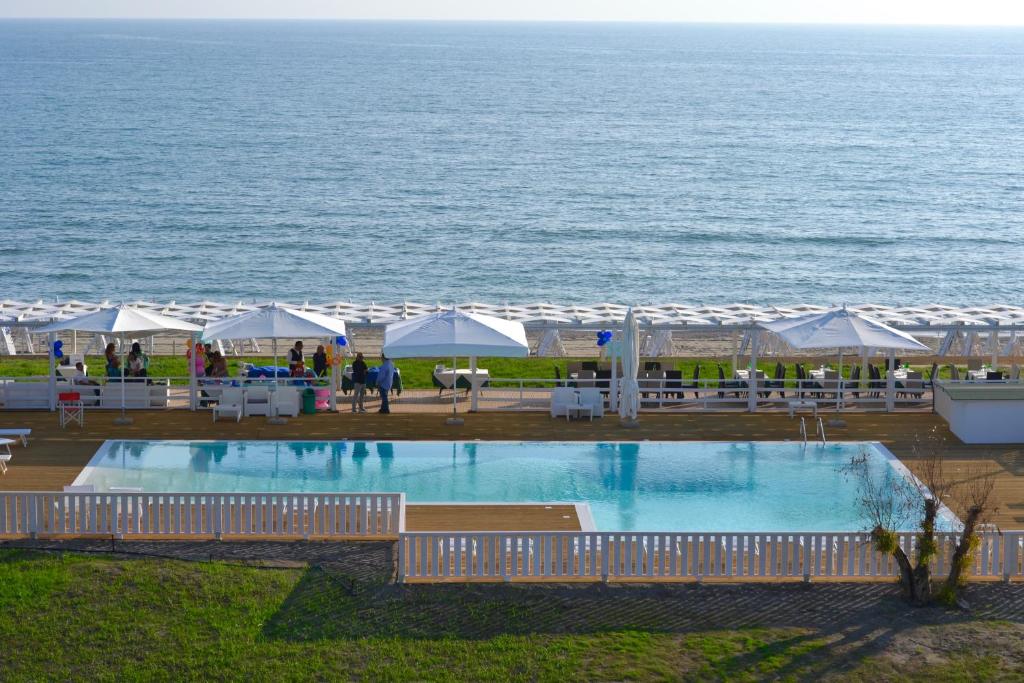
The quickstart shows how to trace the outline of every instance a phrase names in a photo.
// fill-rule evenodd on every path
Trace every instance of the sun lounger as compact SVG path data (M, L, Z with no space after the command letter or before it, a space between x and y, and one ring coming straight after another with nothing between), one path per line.
M6 429L0 429L0 438L8 438L15 437L21 440L23 446L28 446L28 438L31 434L32 430L28 428L10 428Z
M11 444L15 443L15 440L11 439L0 439L0 474L6 474L7 470L7 465L11 460L13 456L10 448Z

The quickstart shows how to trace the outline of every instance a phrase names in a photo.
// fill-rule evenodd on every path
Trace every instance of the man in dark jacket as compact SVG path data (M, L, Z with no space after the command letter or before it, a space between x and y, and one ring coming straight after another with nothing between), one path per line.
M353 413L357 412L358 405L358 412L365 413L366 411L364 405L367 375L367 365L364 360L362 353L357 353L354 361L352 365L351 378L353 385L352 410Z

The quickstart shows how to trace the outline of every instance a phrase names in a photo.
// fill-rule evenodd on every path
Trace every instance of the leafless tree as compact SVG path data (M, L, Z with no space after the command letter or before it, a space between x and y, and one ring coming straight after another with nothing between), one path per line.
M934 597L931 564L937 552L936 525L944 500L959 502L964 514L964 526L951 558L950 572L937 595L948 603L957 602L978 544L977 529L993 510L994 471L970 472L965 478L956 481L947 476L945 458L948 447L948 436L934 428L928 433L916 437L912 451L919 477L910 484L903 478L873 467L871 455L865 451L852 458L844 468L847 474L857 481L860 505L871 527L871 539L876 550L893 556L900 570L900 584L906 596L914 605L928 604ZM898 530L908 528L914 521L919 528L910 556L900 544Z

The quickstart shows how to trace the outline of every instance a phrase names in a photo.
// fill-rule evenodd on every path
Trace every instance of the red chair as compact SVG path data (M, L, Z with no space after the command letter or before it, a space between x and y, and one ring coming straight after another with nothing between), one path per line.
M68 424L75 422L84 427L84 406L79 392L65 392L58 394L58 407L60 411L60 424L61 428L65 428Z

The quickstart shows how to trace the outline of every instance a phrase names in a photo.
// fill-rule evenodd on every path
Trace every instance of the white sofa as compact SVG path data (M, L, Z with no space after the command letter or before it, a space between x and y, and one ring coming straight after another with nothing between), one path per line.
M141 382L127 382L123 384L124 394L124 405L126 409L143 409L166 408L168 404L169 394L169 386L157 384L151 385ZM99 407L107 409L120 409L122 405L122 384L118 382L111 382L100 388ZM79 391L83 397L83 403L87 398L87 387L80 387Z

